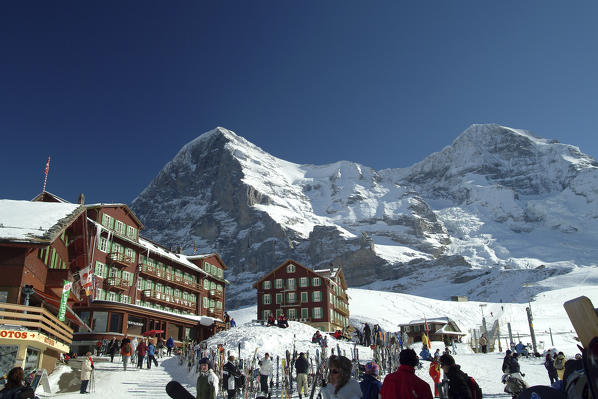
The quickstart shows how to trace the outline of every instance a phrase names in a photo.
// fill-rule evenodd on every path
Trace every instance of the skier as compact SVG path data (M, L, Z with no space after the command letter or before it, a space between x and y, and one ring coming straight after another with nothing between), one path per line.
M429 373L430 377L433 379L434 383L434 397L438 397L439 395L438 388L440 383L441 375L439 360L439 356L441 355L435 355L433 359L430 364ZM436 351L439 352L439 350Z
M379 370L379 366L374 362L368 362L365 366L365 373L361 382L360 381L360 386L362 394L362 399L378 399L380 391L382 387L382 383L378 380Z
M20 367L15 367L8 372L6 379L7 381L5 386L0 392L0 398L10 398L29 399L33 399L35 396L33 389L31 387L23 385L24 375L24 370Z
M171 356L172 350L174 346L174 341L172 337L171 335L166 342L167 352L167 356Z
M555 357L554 362L554 366L556 369L559 380L563 380L564 373L565 369L565 362L566 360L563 352L559 352L557 356Z
M440 357L440 365L445 374L448 379L449 384L448 389L448 395L449 399L472 399L472 395L466 374L460 370L460 366L456 364L454 359L451 355L445 354Z
M214 372L209 366L209 362L207 358L202 358L199 363L200 363L200 369L196 383L197 399L216 399L218 394L218 386L219 382L218 378Z
M544 365L547 370L550 381L551 386L554 382L559 380L557 372L557 370L555 367L552 357L550 353L547 353L546 356Z
M415 375L415 367L418 363L418 357L413 349L405 349L400 352L399 357L400 366L397 371L386 376L382 385L380 393L382 399L432 399L433 397L429 384Z
M238 368L234 363L235 358L233 355L229 355L227 363L225 363L222 370L223 372L223 386L227 391L228 399L235 399L236 388L238 384L237 380L243 376Z
M91 360L91 352L87 352L85 358L81 364L80 376L81 380L80 390L80 394L88 393L87 388L91 375L92 371L94 367Z
M365 346L368 346L368 348L371 344L371 330L368 324L366 323L365 322L364 328L364 332Z
M482 334L479 340L479 345L480 343L482 353L487 353L487 349L488 341L485 335L486 334Z
M323 399L360 399L362 395L361 389L359 383L355 380L351 378L352 364L350 360L343 356L331 356L329 359L329 367L328 384L320 390Z
M307 396L308 392L307 371L308 373L309 364L303 352L301 352L295 362L296 379L297 387L297 391L300 399L302 398L302 392Z
M260 383L261 391L267 394L268 392L268 378L272 373L273 367L272 362L270 358L268 353L265 353L264 358L258 363L260 367L259 369L260 379Z

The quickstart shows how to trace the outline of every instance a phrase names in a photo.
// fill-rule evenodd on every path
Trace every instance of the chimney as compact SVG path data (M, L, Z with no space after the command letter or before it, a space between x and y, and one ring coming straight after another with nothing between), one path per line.
M78 199L78 204L83 205L84 205L85 201L85 198L84 193L80 193Z

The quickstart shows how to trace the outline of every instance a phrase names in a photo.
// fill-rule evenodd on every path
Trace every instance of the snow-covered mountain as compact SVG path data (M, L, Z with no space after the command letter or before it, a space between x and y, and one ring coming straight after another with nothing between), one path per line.
M291 257L308 266L342 265L350 286L368 286L441 298L448 292L488 300L506 298L524 300L527 294L520 289L523 283L535 283L534 292L556 286L555 277L567 274L572 285L584 279L584 267L594 267L597 256L598 208L595 201L598 195L598 162L575 147L536 137L528 132L495 125L474 125L461 134L452 145L409 168L377 171L356 163L342 161L326 165L299 165L276 158L228 130L217 127L185 145L131 205L146 227L145 236L174 247L182 244L188 254L195 240L202 251L218 251L230 269L227 277L234 282L227 293L233 304L255 296L249 285L258 277ZM437 290L438 285L449 286L450 290Z

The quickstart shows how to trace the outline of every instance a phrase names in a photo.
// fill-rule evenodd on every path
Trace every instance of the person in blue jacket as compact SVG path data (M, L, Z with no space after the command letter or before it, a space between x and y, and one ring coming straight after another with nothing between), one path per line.
M166 342L167 351L167 355L170 356L171 356L172 350L174 346L174 341L171 335Z
M151 367L152 361L156 367L158 366L157 359L156 361L155 354L155 347L152 341L150 339L147 351L147 368L151 370Z
M423 360L431 361L432 359L432 357L427 347L424 345L419 355Z

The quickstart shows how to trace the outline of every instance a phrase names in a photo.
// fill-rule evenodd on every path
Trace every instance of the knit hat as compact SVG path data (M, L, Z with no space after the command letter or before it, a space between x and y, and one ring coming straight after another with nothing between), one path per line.
M455 361L453 357L451 355L447 354L443 354L440 358L440 362L441 366L450 366L455 365Z
M400 352L399 357L400 364L409 366L414 367L416 366L418 362L418 358L416 352L412 349L405 349Z
M368 374L376 376L380 375L379 374L379 366L374 362L367 362L365 366L365 373Z
M209 359L205 357L201 359L200 358L199 364L209 364Z

